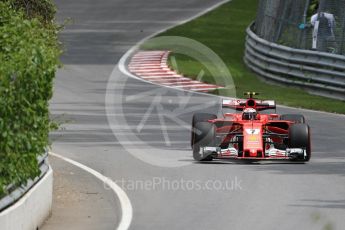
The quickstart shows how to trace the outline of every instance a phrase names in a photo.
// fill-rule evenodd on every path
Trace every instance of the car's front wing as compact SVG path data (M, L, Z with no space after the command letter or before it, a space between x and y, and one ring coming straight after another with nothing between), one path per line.
M288 160L301 159L305 159L306 155L306 150L301 148L292 148L284 150L277 149L273 148L271 148L265 151L265 154L259 157L252 157L240 156L244 154L239 154L238 150L234 148L221 149L220 147L201 147L199 152L201 156L206 157L211 155L213 158L220 159L233 159L256 160Z

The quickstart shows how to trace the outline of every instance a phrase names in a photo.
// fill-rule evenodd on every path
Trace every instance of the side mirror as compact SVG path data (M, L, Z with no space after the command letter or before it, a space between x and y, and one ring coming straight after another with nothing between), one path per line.
M276 119L280 117L278 114L270 114L269 117L273 119Z

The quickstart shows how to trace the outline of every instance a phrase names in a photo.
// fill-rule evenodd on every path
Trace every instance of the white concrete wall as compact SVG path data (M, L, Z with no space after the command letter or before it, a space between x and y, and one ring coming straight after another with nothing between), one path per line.
M0 230L34 230L38 229L51 214L52 203L53 181L53 172L51 168L50 168L46 175L18 201L16 203L0 213Z

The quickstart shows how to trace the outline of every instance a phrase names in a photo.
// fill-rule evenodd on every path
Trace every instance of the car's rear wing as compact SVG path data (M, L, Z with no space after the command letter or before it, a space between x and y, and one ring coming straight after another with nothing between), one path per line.
M243 111L246 108L254 108L259 111L271 109L276 109L276 104L274 100L267 100L247 99L223 99L222 106L222 108L229 108L234 109L239 111Z

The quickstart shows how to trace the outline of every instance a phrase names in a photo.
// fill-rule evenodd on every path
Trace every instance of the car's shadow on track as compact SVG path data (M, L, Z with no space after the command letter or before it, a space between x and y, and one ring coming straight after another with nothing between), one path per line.
M335 159L328 161L323 162L318 160L320 159L315 160L311 159L311 161L305 163L301 162L282 162L264 163L257 167L251 167L256 171L269 171L275 173L286 175L288 174L293 175L309 174L310 175L336 175L345 176L345 172L344 168L345 164L343 161L339 161Z
M190 156L178 160L181 161L189 162L193 165L197 165L204 166L208 165L211 167L214 165L229 165L229 167L234 166L243 166L247 167L252 170L260 172L266 172L268 171L275 174L304 175L310 174L317 175L336 175L345 176L345 157L330 157L323 155L319 154L314 157L308 162L298 162L283 160L268 161L268 160L252 162L253 161L233 160L221 160L215 159L212 161L206 161L200 162L196 161Z
M256 162L244 161L240 161L236 160L238 161L214 161L200 162L196 162L196 164L226 164L243 165L261 166L270 165L280 165L278 164L285 165L289 164L296 165L303 165L306 163L302 162L262 162L254 161Z
M221 160L203 161L199 161L199 162L192 159L185 159L183 160L178 160L181 161L186 161L191 162L194 164L204 164L215 165L219 164L223 165L225 164L244 165L252 165L256 166L261 165L280 165L278 164L285 165L289 165L287 164L296 165L302 165L306 164L305 162L301 162L285 161L257 161L239 160Z
M341 200L319 199L303 199L298 201L298 204L293 204L289 206L298 207L303 207L316 208L320 209L321 208L325 208L330 209L328 208L339 209L345 209L345 200Z

